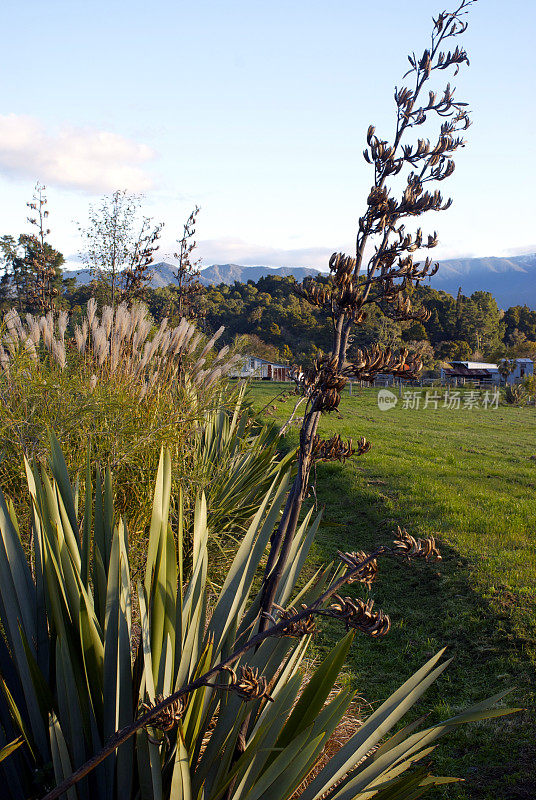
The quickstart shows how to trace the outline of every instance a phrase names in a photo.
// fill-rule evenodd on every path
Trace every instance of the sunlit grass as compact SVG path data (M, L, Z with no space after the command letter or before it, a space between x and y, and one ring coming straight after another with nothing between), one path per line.
M324 415L320 433L354 438L366 436L374 446L364 457L341 464L318 465L315 489L319 505L325 505L324 520L314 555L318 561L332 560L338 549L370 549L389 540L399 524L415 535L437 535L444 557L442 564L406 568L390 562L382 564L380 579L373 592L376 603L392 615L393 631L383 642L372 642L363 638L353 652L351 667L361 695L372 704L382 698L433 652L446 644L455 660L440 684L422 705L442 717L479 699L512 686L514 701L529 710L505 721L472 726L442 746L433 766L467 780L441 796L452 798L531 798L536 796L534 703L536 688L536 491L536 407L529 408L406 410L399 406L383 413L377 406L377 390L367 389L350 398L346 392L338 414ZM264 383L251 387L258 409L282 388ZM278 422L288 416L293 403L289 400L269 409L270 418ZM286 444L295 444L297 427L293 428Z

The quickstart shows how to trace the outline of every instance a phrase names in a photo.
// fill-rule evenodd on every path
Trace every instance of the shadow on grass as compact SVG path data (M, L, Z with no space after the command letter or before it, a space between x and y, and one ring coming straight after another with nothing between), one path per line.
M534 701L536 693L536 672L532 658L536 649L533 630L522 635L513 629L510 613L519 599L506 592L498 608L493 608L471 583L472 565L454 549L439 542L443 558L441 563L406 563L396 559L381 559L379 575L371 594L377 605L391 616L393 627L386 639L377 641L360 637L352 652L349 664L359 694L374 704L384 699L427 659L444 646L453 663L421 702L416 713L431 712L429 721L445 719L481 699L511 687L513 691L504 705L523 706L527 711L493 721L465 726L442 742L433 757L433 772L464 778L464 783L451 785L434 796L459 800L525 800L536 797ZM356 466L363 476L362 482L346 467L338 464L319 465L315 489L319 506L326 508L312 557L315 561L324 563L334 559L338 549L370 551L393 540L398 524L412 532L412 509L396 505L396 492L390 490L388 481L367 481L366 467ZM338 632L327 629L316 645L320 650L332 644ZM353 586L348 588L348 594L363 591Z

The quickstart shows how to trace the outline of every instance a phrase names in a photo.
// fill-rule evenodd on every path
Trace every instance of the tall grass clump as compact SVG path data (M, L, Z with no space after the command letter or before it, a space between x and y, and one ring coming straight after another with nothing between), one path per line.
M240 499L231 493L239 491L245 519L278 470L277 438L257 426L244 401L244 391L225 380L237 357L227 347L217 350L215 346L222 329L208 341L185 318L173 329L165 321L156 329L144 305L104 307L99 315L94 299L89 301L84 321L71 327L67 313L21 319L14 309L5 315L0 336L0 487L17 502L24 483L22 456L41 460L47 455L42 445L51 429L59 437L70 474L83 476L88 442L93 463L107 463L114 470L116 491L115 503L119 513L128 512L133 539L137 541L150 516L148 477L156 468L159 449L164 442L171 451L175 474L186 489L186 499L194 495L188 489L207 490L223 522L228 504Z

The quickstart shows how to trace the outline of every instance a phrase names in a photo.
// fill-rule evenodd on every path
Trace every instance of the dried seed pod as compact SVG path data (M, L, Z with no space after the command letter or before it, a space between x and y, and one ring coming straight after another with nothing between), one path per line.
M346 444L339 435L336 435L328 440L322 440L319 436L315 436L313 441L312 458L317 461L339 461L343 462L355 453L351 438Z
M360 456L370 451L372 444L365 437L361 437L357 443L357 447L355 451L356 455Z
M348 567L352 573L347 580L348 584L359 582L363 583L370 588L372 583L377 576L378 571L377 560L373 559L364 564L362 563L370 557L363 551L359 551L348 553L338 552L339 557Z
M152 719L147 724L148 726L158 728L165 732L170 730L176 726L182 718L184 712L185 706L183 698L178 698L163 709ZM155 699L155 703L143 703L141 707L144 713L150 711L157 705L161 703L164 699L163 695L159 694Z
M340 392L335 389L330 389L319 394L315 402L315 410L322 411L330 411L335 410L339 406L341 398Z
M273 698L269 695L267 678L259 674L258 668L254 668L247 666L240 666L239 676L230 666L222 668L231 675L231 682L226 688L235 692L241 698L246 701L262 699L266 699L273 702Z
M353 628L361 631L371 636L377 637L386 635L390 628L390 618L381 611L373 611L374 600L364 601L358 598L353 600L348 597L343 598L338 595L334 595L335 602L329 607L330 615L345 622L347 630Z
M405 530L398 527L397 531L398 537L393 543L396 552L409 558L415 557L430 560L441 561L442 559L440 552L436 545L434 537L430 537L423 539L416 539Z
M389 349L384 351L376 346L366 349L358 350L352 364L344 371L360 380L372 381L379 372L396 376L402 376L407 379L416 377L422 368L422 360L415 354L409 354L407 350L402 350L398 353L394 353Z
M316 631L316 625L314 617L312 614L297 620L292 619L297 613L296 609L292 607L285 609L274 603L274 608L279 612L279 616L277 620L270 614L263 615L268 618L274 625L286 620L291 620L289 623L277 636L282 638L287 637L300 638L307 635L313 635ZM302 609L307 609L306 605L302 603Z

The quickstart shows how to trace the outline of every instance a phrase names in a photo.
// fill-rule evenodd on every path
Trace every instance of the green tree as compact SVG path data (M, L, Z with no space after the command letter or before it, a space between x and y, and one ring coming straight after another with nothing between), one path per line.
M53 310L61 293L61 266L64 261L63 256L50 245L46 240L51 231L47 226L49 213L46 207L48 203L46 192L46 187L37 182L32 199L27 205L31 212L28 221L37 230L35 234L25 238L23 246L25 252L24 256L27 267L30 290L28 300L30 310L40 313L46 313Z
M281 355L283 360L288 362L292 360L292 352L287 344L284 344L282 349L281 351Z
M498 371L506 384L509 376L515 371L516 365L516 359L503 359L498 363Z
M8 305L14 301L19 311L34 313L45 313L56 306L61 295L62 282L61 277L61 267L64 262L63 255L46 242L41 242L37 236L21 233L17 239L9 235L0 238L0 249L2 256L3 274L1 280L1 300Z
M428 339L427 332L425 327L421 321L412 321L410 324L403 328L402 333L402 338L405 342L418 341L423 341Z
M504 327L501 323L502 313L499 309L496 302L490 292L478 291L472 294L470 298L463 298L463 302L458 320L458 330L462 338L471 343L474 349L482 352L483 356L487 357L498 348L501 342Z

